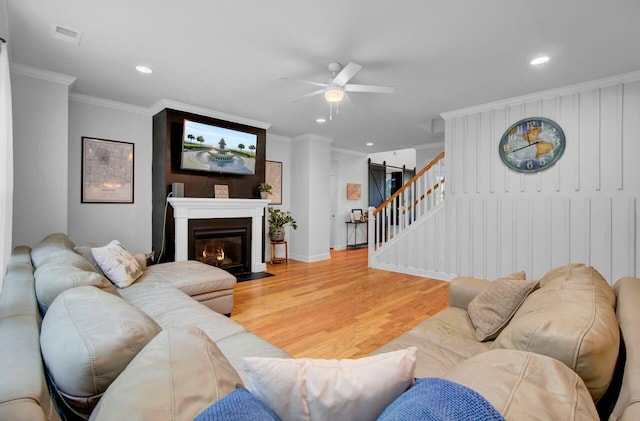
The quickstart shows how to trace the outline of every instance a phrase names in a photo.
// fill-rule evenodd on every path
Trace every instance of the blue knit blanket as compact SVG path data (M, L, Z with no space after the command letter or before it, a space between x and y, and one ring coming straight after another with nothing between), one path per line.
M409 420L442 421L449 420L453 421L504 420L500 414L486 399L476 392L466 387L450 381L438 378L417 379L413 386L386 408L382 415L378 419L378 421L405 421Z

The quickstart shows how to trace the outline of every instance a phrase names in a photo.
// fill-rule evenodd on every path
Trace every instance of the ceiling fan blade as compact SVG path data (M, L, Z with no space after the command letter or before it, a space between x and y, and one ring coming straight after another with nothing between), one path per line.
M317 86L325 87L329 85L325 83L316 82L305 80L298 79L285 77L279 77L278 79L295 81L316 86Z
M324 92L324 89L320 89L320 90L315 91L298 97L291 100L288 102L295 102L299 100L303 99L320 94Z
M396 89L395 87L388 86L366 85L348 84L343 87L346 92L358 92L381 93L395 93Z
M354 63L350 61L336 76L331 83L343 86L361 70L362 66Z

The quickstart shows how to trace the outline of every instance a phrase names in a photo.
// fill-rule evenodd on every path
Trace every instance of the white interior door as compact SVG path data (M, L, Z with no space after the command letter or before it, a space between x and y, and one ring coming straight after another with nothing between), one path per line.
M336 213L337 191L337 178L335 174L331 174L330 177L330 247L334 249L335 241L336 219L335 217Z

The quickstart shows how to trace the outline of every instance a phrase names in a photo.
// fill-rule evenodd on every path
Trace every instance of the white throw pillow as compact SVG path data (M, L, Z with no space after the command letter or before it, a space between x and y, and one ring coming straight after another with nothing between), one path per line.
M413 383L417 350L414 346L405 349L358 359L329 360L311 359L292 359L248 357L244 359L244 366L249 379L248 390L269 406L283 421L315 420L374 420Z
M103 247L92 248L91 251L96 261L106 276L119 288L124 288L130 285L143 274L143 272L138 262L125 248L119 241L115 240Z

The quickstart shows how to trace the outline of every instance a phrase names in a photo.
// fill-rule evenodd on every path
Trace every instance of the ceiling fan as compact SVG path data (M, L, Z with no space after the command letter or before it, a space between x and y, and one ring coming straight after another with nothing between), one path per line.
M290 78L281 78L300 82L320 87L322 88L296 98L289 102L293 102L317 95L323 94L327 102L332 103L340 103L344 98L346 92L384 93L394 93L396 87L371 85L347 84L362 68L362 66L352 62L350 62L343 68L340 63L334 62L328 65L328 69L331 73L331 78L328 83L323 83L305 80Z

